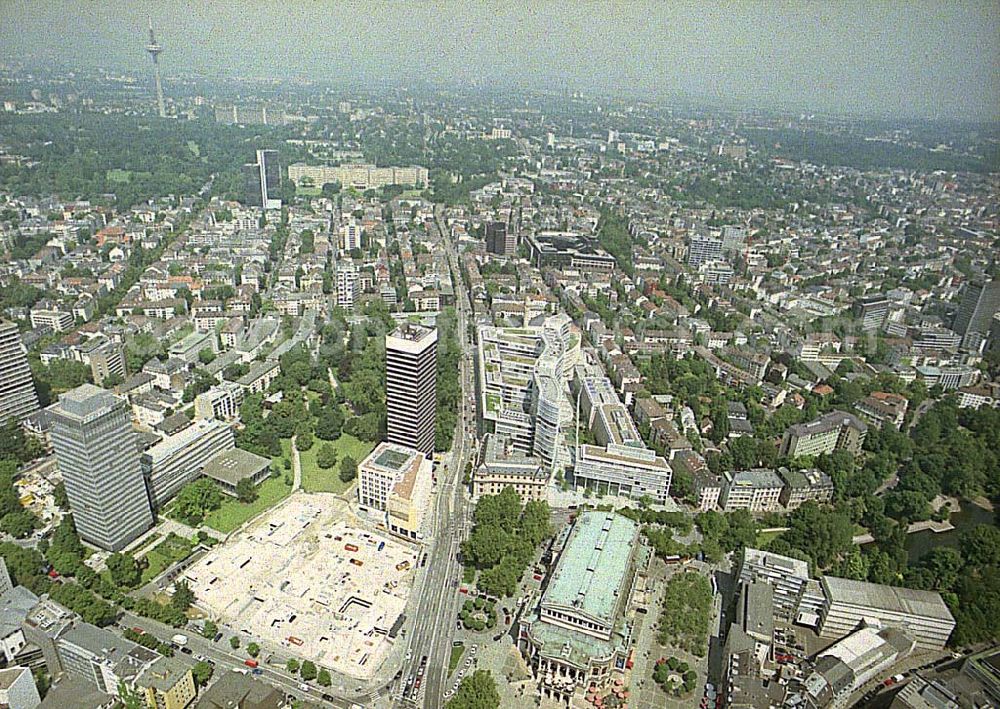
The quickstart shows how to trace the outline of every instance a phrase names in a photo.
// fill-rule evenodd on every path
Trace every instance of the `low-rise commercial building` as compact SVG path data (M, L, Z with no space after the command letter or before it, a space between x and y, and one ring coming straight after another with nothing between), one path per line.
M28 589L22 586L14 586L0 596L0 652L7 663L14 662L30 640L24 635L23 624L38 600L37 596Z
M0 707L7 709L35 709L42 702L37 690L31 670L27 667L19 667L0 668Z
M417 538L429 497L431 485L431 463L420 451L395 444L382 442L358 466L358 501L362 507L383 512L390 531L411 538Z
M995 646L981 652L930 669L918 670L894 697L889 709L961 709L965 707L981 707L1000 706L1000 650Z
M118 696L120 684L130 685L143 669L160 657L157 653L117 636L111 632L86 623L79 622L55 639L55 643L63 668L67 673L81 678L107 694Z
M864 627L842 639L818 654L813 671L804 680L804 691L809 707L816 709L826 708L837 709L847 706L852 693L908 655L915 647L913 640L900 630L890 627L880 629Z
M509 486L517 492L523 502L546 499L546 491L549 475L542 469L539 458L525 455L516 450L508 436L488 433L484 439L482 461L473 472L472 484L473 488L473 499L477 500L484 495L496 495Z
M894 587L834 577L826 576L820 580L825 599L820 625L820 637L841 637L851 632L862 623L900 628L922 648L942 649L955 626L955 620L940 594L935 592Z
M193 364L198 362L200 353L204 350L208 350L214 354L217 350L216 343L216 339L214 333L193 332L170 347L169 354L171 357L175 357L189 364Z
M135 679L135 687L143 695L150 709L185 709L194 699L197 692L193 677L192 666L183 655L172 657L162 657L146 667L142 673Z
M647 496L659 505L667 502L672 478L672 469L664 458L642 445L618 445L610 444L605 447L586 445L579 445L573 475L574 484L578 487L605 494L622 495L637 499Z
M938 385L945 390L952 390L974 385L980 378L981 371L969 365L955 365L945 366L923 365L916 368L918 374L924 381L927 387Z
M206 462L200 473L210 479L214 480L225 494L236 497L238 484L245 479L249 479L254 486L258 486L270 476L272 460L238 448L231 448L216 454Z
M208 419L212 418L227 421L239 419L239 409L244 399L244 388L238 384L230 382L226 382L221 385L212 388L196 396L194 404L196 419Z
M232 429L229 424L213 419L200 419L148 449L140 458L140 462L149 493L151 506L160 508L177 494L184 485L198 477L209 460L218 453L234 448L235 442Z
M251 363L249 372L238 379L237 383L249 394L259 393L267 390L270 385L280 374L280 367L279 362L268 360L262 362L256 361Z
M901 428L908 406L908 401L903 395L887 392L875 392L855 403L855 408L863 419L870 424L881 428L888 424L898 429Z
M412 186L418 188L426 187L428 183L428 168L417 166L393 167L377 167L373 164L345 164L337 166L313 166L297 163L287 166L288 179L297 184L311 184L318 187L330 183L338 183L345 187L360 190L375 189L390 185Z
M224 672L207 688L197 703L197 709L280 709L285 706L285 698L282 692L250 676L232 672Z
M32 309L30 312L30 321L33 329L49 328L56 333L65 331L70 329L74 323L74 318L71 312L51 309Z
M808 562L752 548L745 548L738 570L739 583L766 582L773 587L773 604L775 617L788 622L794 621L800 609L800 603L810 578Z
M814 501L818 503L825 503L832 500L834 492L834 485L832 479L827 473L815 468L800 470L792 470L782 467L777 472L784 484L780 494L779 501L787 509L792 510L797 508L807 501Z

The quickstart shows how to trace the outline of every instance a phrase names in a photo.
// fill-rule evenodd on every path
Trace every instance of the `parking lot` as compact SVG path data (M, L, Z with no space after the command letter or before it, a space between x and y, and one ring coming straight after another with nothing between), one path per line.
M416 549L381 532L363 528L348 517L345 503L332 495L296 495L242 533L207 554L184 572L200 608L232 628L262 643L360 680L372 677L388 656L392 646L389 635L397 629L409 595L418 555Z

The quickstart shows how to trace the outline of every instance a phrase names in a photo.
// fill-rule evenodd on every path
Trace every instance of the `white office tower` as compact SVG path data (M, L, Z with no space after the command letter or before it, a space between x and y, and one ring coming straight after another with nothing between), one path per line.
M348 251L361 248L361 243L362 227L357 221L352 221L345 224L341 227L342 247L344 251Z
M153 525L153 517L140 466L140 457L127 403L105 390L90 384L85 384L62 395L59 402L47 408L51 425L51 439L66 489L77 530L82 539L110 551L119 551Z
M20 339L17 326L10 322L0 322L0 425L5 424L8 420L13 419L19 422L37 411L39 406L25 350Z
M386 337L386 382L387 442L416 449L429 456L434 452L436 417L436 357L437 329L405 324Z
M358 270L352 261L338 261L336 267L336 284L337 306L349 310L353 308L358 288Z

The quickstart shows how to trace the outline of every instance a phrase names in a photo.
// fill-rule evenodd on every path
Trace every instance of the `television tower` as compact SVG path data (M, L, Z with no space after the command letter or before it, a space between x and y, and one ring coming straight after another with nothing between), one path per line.
M161 118L166 117L165 107L159 66L158 61L158 57L162 50L162 46L156 41L152 24L150 18L149 23L149 42L146 46L146 50L151 57L153 63L158 112Z

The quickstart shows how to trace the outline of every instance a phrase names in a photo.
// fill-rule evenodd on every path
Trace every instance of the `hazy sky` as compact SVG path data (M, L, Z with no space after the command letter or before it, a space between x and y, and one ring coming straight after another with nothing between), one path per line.
M61 51L69 65L145 70L150 62L142 50L148 15L152 18L163 46L163 74L190 70L216 75L295 76L364 82L381 77L395 84L419 78L466 81L479 78L542 88L566 86L592 92L699 98L763 107L789 104L823 111L945 117L1000 118L1000 3L951 0L880 2L781 2L583 2L417 2L381 0L359 3L330 0L206 1L4 0L0 15L0 55L31 60Z

